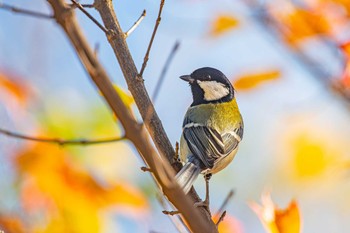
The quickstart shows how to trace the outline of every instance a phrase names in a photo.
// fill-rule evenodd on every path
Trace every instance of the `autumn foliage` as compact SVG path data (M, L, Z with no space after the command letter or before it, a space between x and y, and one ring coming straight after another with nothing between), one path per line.
M241 179L245 190L233 197L233 202L240 198L246 205L237 211L233 204L218 227L220 233L245 233L250 224L246 215L252 215L259 224L256 228L269 233L302 233L306 220L312 213L303 210L324 204L314 200L325 200L339 207L341 214L349 214L348 199L335 191L350 194L348 182L349 158L349 135L337 122L349 122L342 114L348 111L350 100L350 0L265 1L248 1L242 0L240 4L250 13L244 17L237 15L232 11L216 11L205 19L206 26L199 40L204 48L210 43L221 43L222 39L237 36L242 28L257 24L272 43L288 62L298 64L294 70L303 70L298 77L289 77L285 68L278 64L265 64L263 60L239 69L227 69L239 100L247 104L257 102L256 108L262 107L261 113L247 118L248 135L244 140L250 141L240 154L242 164L235 167L237 174L221 177L214 181L224 188ZM9 183L6 191L0 194L0 202L6 203L0 209L0 232L107 232L111 229L121 232L135 231L150 232L143 226L154 214L160 227L167 217L160 215L159 204L155 204L155 196L160 193L149 177L140 171L141 163L137 159L137 152L131 144L122 140L116 143L91 147L80 146L76 147L63 146L53 143L32 142L15 139L9 143L9 135L1 135L0 141L4 140L5 149L0 151L7 169L3 177ZM60 96L43 96L39 87L27 77L2 69L0 75L0 103L7 121L0 121L0 128L25 130L33 135L64 139L86 138L91 139L120 136L124 133L115 117L99 103L80 98L72 94L71 99ZM301 89L299 97L296 91L289 93L290 89L278 89L280 84L288 86L291 79L306 79L311 76L318 91L308 88ZM125 104L137 116L133 96L117 82L115 88ZM237 175L240 168L246 166L254 172L253 178ZM311 104L317 100L326 101L324 95L333 99L318 108ZM262 160L259 154L250 154L250 148L259 147L262 152L266 151ZM285 92L289 99L276 99L274 95L279 92ZM339 111L331 120L325 119L331 111ZM255 133L262 129L264 135L254 140ZM268 159L272 164L267 170L262 169ZM335 63L336 69L328 68L329 60ZM264 184L255 185L254 180L264 179ZM221 213L215 213L212 220L218 221ZM251 109L242 107L246 114L252 114ZM280 101L278 112L271 110ZM201 7L201 1L189 1ZM216 201L212 211L216 210L220 201ZM303 208L303 204L308 201L312 204ZM270 118L268 127L264 124L268 121L263 117ZM264 102L259 102L259 98L267 97ZM272 200L275 194L283 197ZM228 63L226 58L219 65ZM239 60L242 55L238 54L235 59ZM164 102L161 108L166 113ZM325 56L320 50L329 52ZM15 71L17 63L10 69ZM228 181L220 184L219 179ZM280 209L281 203L288 203ZM211 190L222 195L221 191ZM70 106L75 100L77 105ZM203 54L203 48L197 54ZM260 161L258 165L251 161ZM248 214L242 208L250 210Z

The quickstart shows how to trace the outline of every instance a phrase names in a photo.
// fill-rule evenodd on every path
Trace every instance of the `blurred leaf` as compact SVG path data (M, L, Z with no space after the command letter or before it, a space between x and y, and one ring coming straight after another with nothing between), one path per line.
M34 146L25 148L17 157L16 164L18 170L20 183L22 187L22 203L27 205L26 211L30 210L27 214L33 214L33 211L46 216L47 226L43 232L99 232L100 226L99 211L108 207L127 207L131 209L135 212L141 211L143 212L148 209L148 204L144 195L135 188L128 184L120 183L107 186L103 186L99 183L85 170L74 164L70 163L70 155L56 145L36 144ZM35 202L37 205L35 209Z
M249 90L256 87L261 84L267 82L277 80L281 77L281 72L278 70L270 70L268 71L248 74L240 76L235 80L233 84L235 89L238 90Z
M9 233L21 233L28 232L28 230L26 230L22 224L21 220L19 219L15 216L10 216L0 215L0 232Z
M347 12L347 16L350 17L350 4L349 0L328 0L328 2L339 4L337 5L343 7L343 9Z
M20 79L20 78L1 73L0 74L0 93L4 91L6 92L19 102L20 104L25 105L30 95L30 89L28 85L25 81Z
M342 75L341 80L341 84L346 88L350 88L350 41L347 42L340 45L339 46L341 50L342 50L346 58L345 57L346 61L345 68Z
M298 135L293 139L291 147L294 167L294 172L297 178L304 178L319 177L327 172L332 165L333 167L336 163L336 160L340 158L339 151L336 151L331 148L329 143L332 143L325 138L316 139L316 135L314 138L307 133L303 133Z
M249 204L250 206L258 216L260 220L264 226L267 232L272 233L299 233L301 230L301 222L300 218L299 209L297 203L293 200L286 209L278 209L272 201L270 195L271 194L264 194L261 199L263 205L260 205L254 202Z
M211 27L211 31L210 34L214 36L218 36L229 31L238 26L238 20L234 17L230 15L218 15L214 20Z
M227 213L224 218L224 219L219 225L218 229L220 233L243 233L243 227L241 222L231 215L230 215ZM215 215L214 217L213 215L213 220L215 223L219 220L220 216L219 215Z
M293 45L294 45L302 40L310 37L329 33L331 31L331 27L328 22L325 16L317 11L309 9L298 7L289 2L284 2L284 7L271 7L271 15L273 16L276 23L279 24L279 29L286 41Z

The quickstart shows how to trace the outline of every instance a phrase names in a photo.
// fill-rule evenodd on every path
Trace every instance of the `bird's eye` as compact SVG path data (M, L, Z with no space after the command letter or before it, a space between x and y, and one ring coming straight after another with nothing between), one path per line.
M210 75L206 75L205 80L211 80L211 76Z

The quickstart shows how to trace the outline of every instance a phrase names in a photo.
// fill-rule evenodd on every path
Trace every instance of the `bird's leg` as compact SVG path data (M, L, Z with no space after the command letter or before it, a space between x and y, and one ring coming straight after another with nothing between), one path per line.
M201 202L198 202L193 205L196 207L203 207L207 208L207 209L210 213L209 204L209 181L212 175L211 173L208 173L204 175L206 186L206 193L205 200Z

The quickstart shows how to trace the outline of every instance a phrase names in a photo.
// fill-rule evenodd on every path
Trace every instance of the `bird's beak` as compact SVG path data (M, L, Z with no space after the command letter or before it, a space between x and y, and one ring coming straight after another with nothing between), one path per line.
M189 75L183 75L179 77L181 78L179 79L181 79L187 82L192 83L194 82L194 79Z

